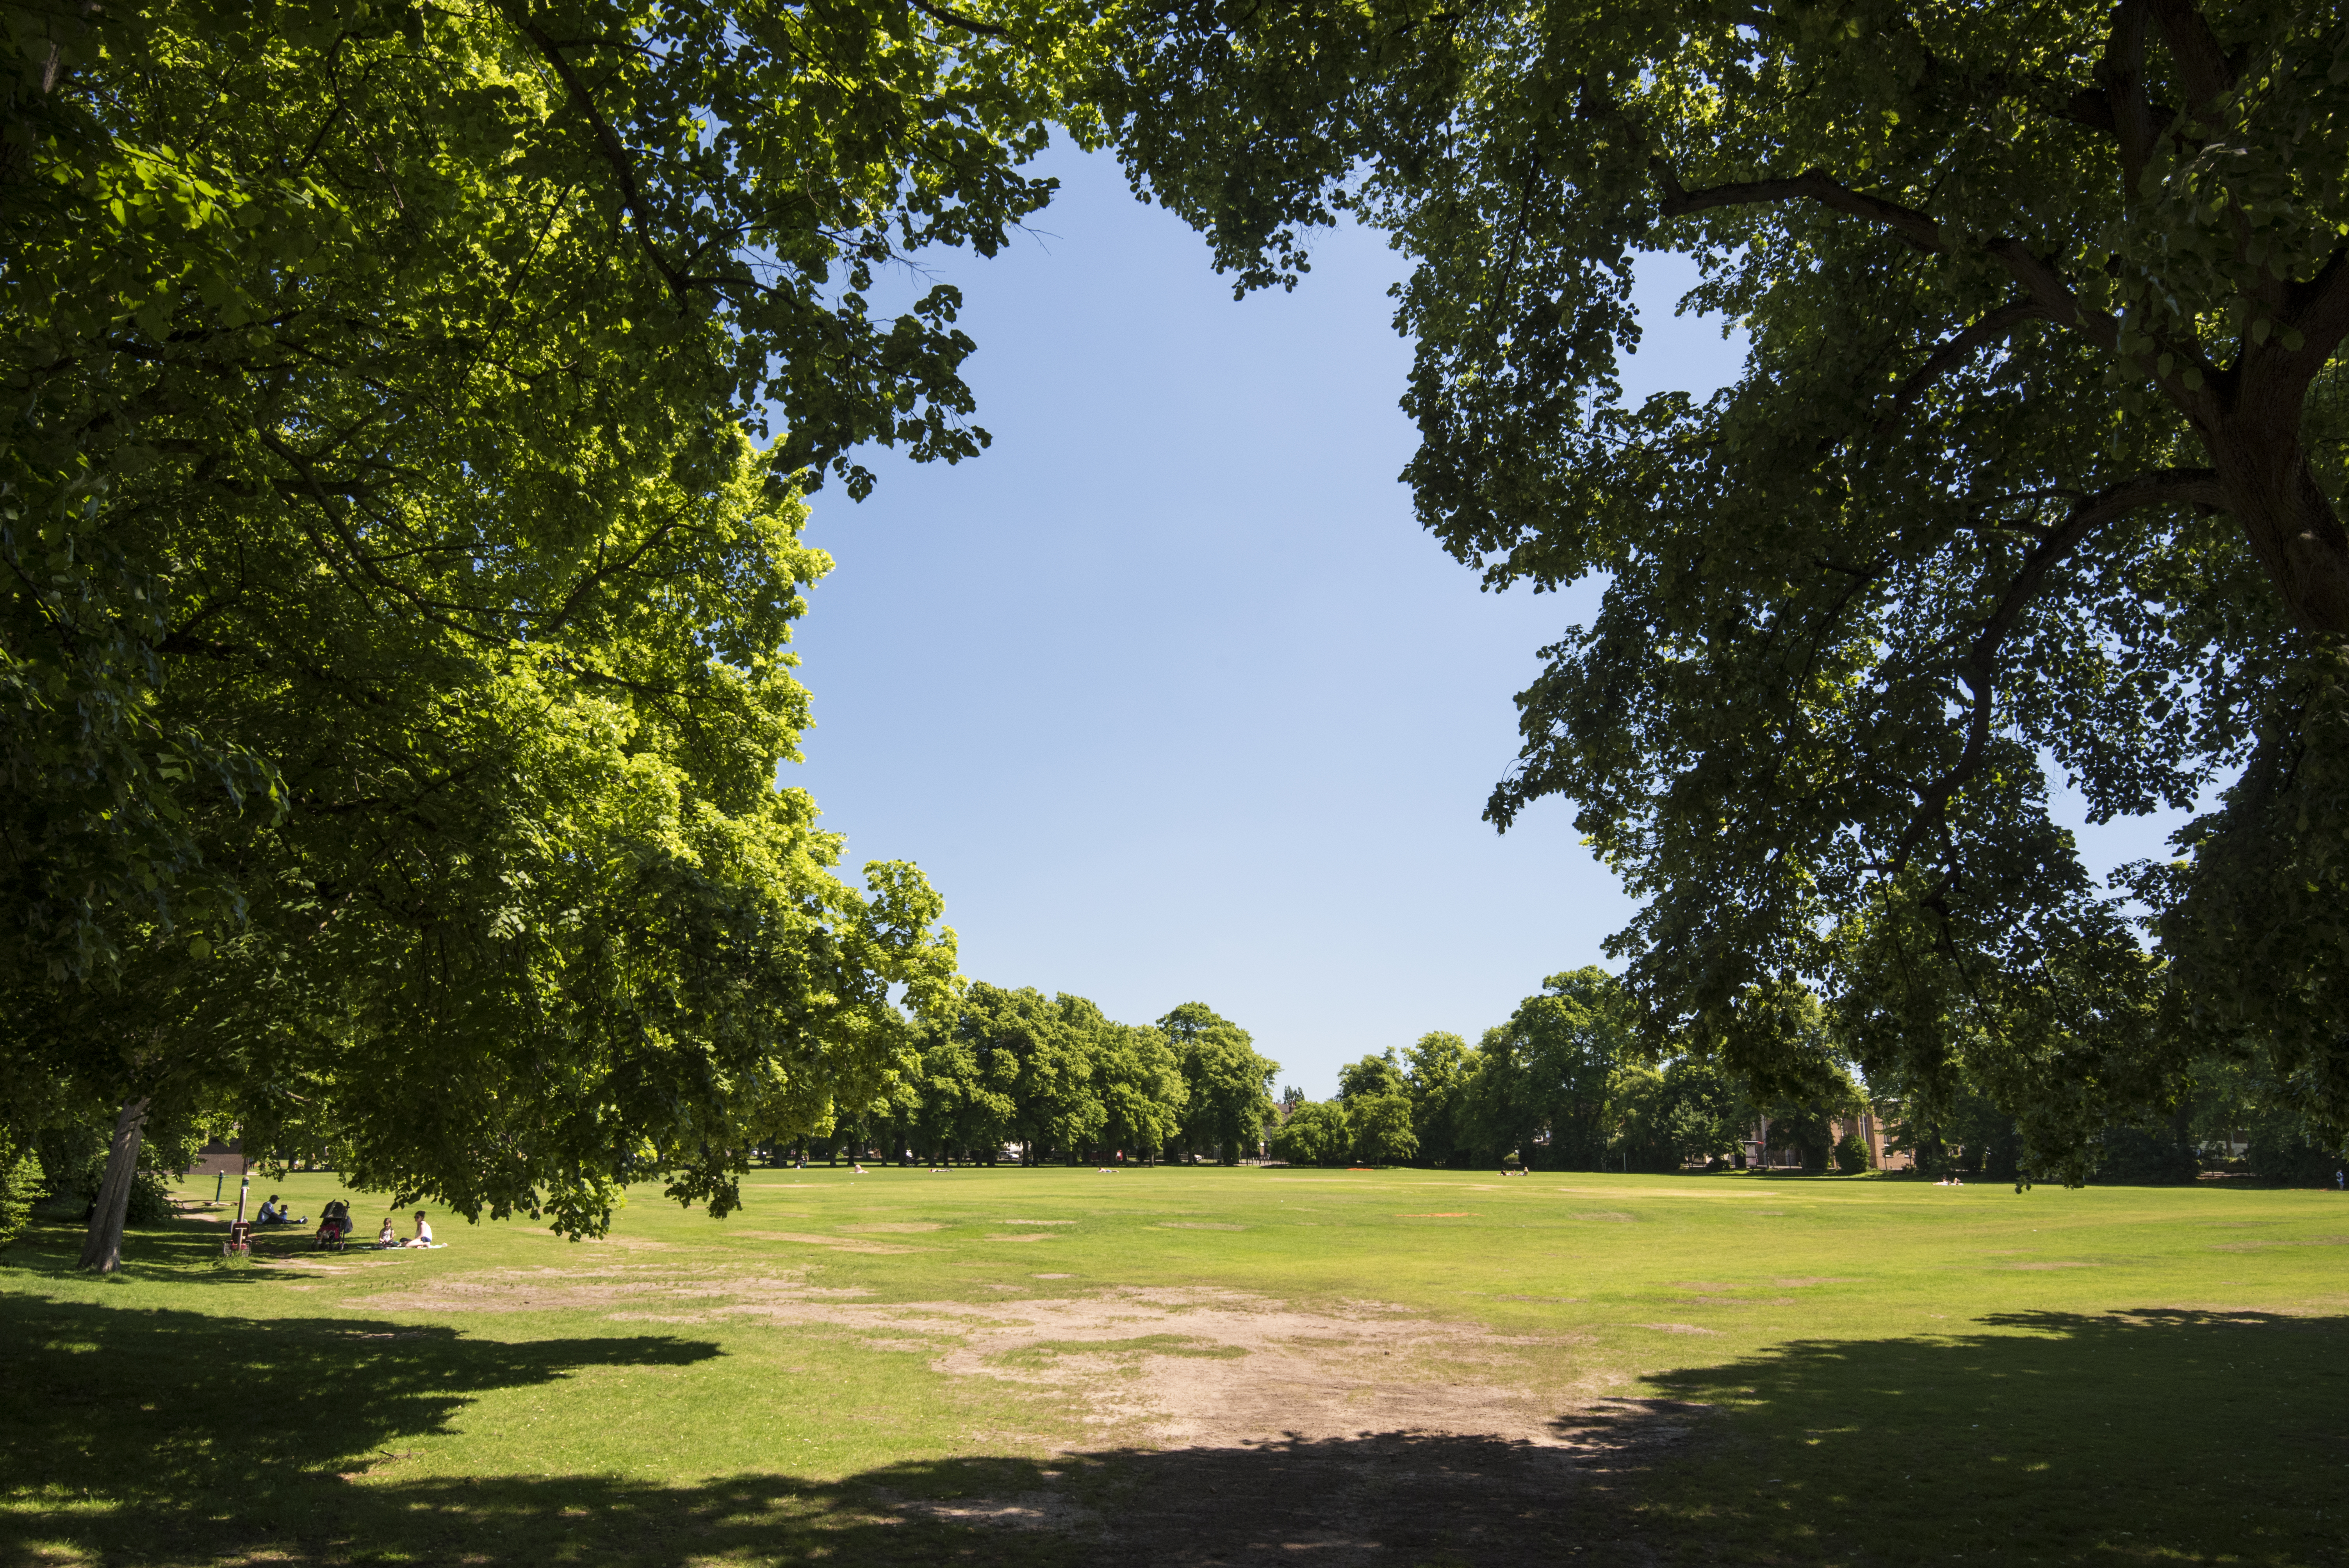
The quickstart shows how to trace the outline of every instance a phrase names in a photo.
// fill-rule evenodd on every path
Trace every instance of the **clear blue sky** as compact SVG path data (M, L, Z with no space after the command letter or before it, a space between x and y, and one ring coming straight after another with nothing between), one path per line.
M978 353L966 368L995 446L973 464L917 466L867 453L881 484L862 505L832 486L816 495L810 537L839 562L796 634L818 721L787 780L811 789L852 858L915 861L942 891L969 976L1089 995L1115 1017L1142 1023L1195 999L1241 1023L1309 1095L1329 1095L1340 1064L1440 1028L1475 1037L1553 972L1595 962L1632 906L1578 841L1565 802L1543 802L1504 838L1479 819L1485 795L1516 753L1514 696L1538 670L1536 651L1583 613L1588 593L1488 595L1415 524L1399 474L1414 439L1397 406L1410 362L1384 294L1401 264L1375 235L1330 234L1299 289L1235 302L1187 228L1130 197L1113 162L1056 151L1043 165L1064 187L1029 236L997 259L939 257L935 276L961 284ZM1647 346L1631 368L1630 395L1677 385L1702 394L1733 377L1743 347L1671 310L1692 274L1660 263L1639 279ZM2115 849L2145 854L2158 836L2134 827Z

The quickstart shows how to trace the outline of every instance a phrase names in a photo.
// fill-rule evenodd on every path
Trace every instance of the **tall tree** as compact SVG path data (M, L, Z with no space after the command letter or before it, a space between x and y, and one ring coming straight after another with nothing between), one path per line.
M1616 1130L1611 1091L1618 1066L1638 1054L1640 1040L1630 1003L1616 978L1592 966L1547 977L1542 994L1523 1001L1506 1024L1485 1032L1462 1092L1463 1140L1491 1160L1518 1152L1527 1164L1559 1169L1597 1169Z
M1355 1062L1340 1068L1338 1099L1344 1100L1371 1096L1406 1093L1408 1087L1406 1077L1392 1050L1365 1056Z
M1269 1088L1279 1065L1254 1051L1251 1035L1199 1002L1182 1004L1156 1022L1172 1043L1187 1088L1182 1138L1194 1147L1214 1149L1225 1164L1253 1153L1273 1112Z
M1102 1135L1106 1144L1132 1153L1151 1157L1168 1147L1179 1132L1188 1091L1173 1045L1163 1032L1153 1026L1109 1024L1102 1035L1096 1080L1104 1115Z
M993 250L1050 192L1018 171L1061 100L1039 28L893 0L813 11L752 2L685 11L602 0L535 6L330 0L290 13L194 1L122 8L10 0L1 31L0 249L7 263L8 440L0 444L0 965L14 1075L106 1099L133 1158L142 1117L201 1076L238 1088L251 1129L293 1117L284 1084L305 1080L371 1178L470 1208L551 1205L563 1229L595 1230L619 1180L668 1166L682 1195L725 1204L749 1133L879 1088L910 1043L885 995L895 976L929 1006L951 965L934 896L904 869L883 868L866 899L840 885L810 801L773 784L806 715L782 637L823 559L798 543L799 492L831 473L863 493L854 448L877 440L950 461L978 451L951 287L878 321L864 300L880 269L928 244Z
M1469 1051L1465 1041L1454 1033L1435 1031L1424 1035L1405 1052L1407 1077L1413 1109L1413 1124L1419 1160L1440 1167L1453 1162L1459 1146L1458 1121L1461 1092L1468 1071Z
M1644 903L1616 945L1658 1036L1682 1023L1738 1058L1738 1010L1764 984L1803 975L1849 1008L1891 1014L1860 1035L1870 1077L1981 1078L2023 1120L2039 1166L2083 1173L2106 1121L2173 1095L2196 1050L2271 1048L2333 1130L2349 1119L2349 555L2341 511L2349 471L2349 30L2335 5L2152 0L2039 5L1544 0L1533 6L1136 0L1117 11L1103 95L1135 185L1202 228L1242 289L1297 282L1311 227L1345 211L1386 231L1415 263L1396 319L1418 347L1407 397L1423 441L1407 471L1423 522L1491 587L1605 580L1598 615L1547 650L1549 668L1521 697L1524 750L1487 811L1503 827L1543 796L1571 798L1580 829ZM1752 335L1744 375L1713 398L1622 399L1619 356L1640 342L1630 283L1640 251L1692 255L1705 276L1687 303L1725 314ZM2093 820L2184 806L2232 774L2220 806L2179 835L2180 860L2135 879L2159 918L2158 966L2049 815L2047 764L2085 797ZM2148 992L2184 1026L2158 1027Z
M1063 1149L1100 1130L1104 1115L1093 1088L1094 1042L1089 1025L1099 1018L1098 1009L1081 998L1048 997L1033 987L1007 988L978 982L969 986L954 1013L953 1030L971 1051L978 1076L1008 1101L1008 1115L998 1134L1023 1144L1023 1158L1031 1162L1049 1150Z

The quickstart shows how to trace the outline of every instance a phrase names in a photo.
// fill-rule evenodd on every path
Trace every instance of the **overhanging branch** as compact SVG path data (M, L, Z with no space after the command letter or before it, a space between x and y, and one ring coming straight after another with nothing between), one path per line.
M1892 396L1889 406L1874 426L1878 436L1889 435L1925 391L1991 343L2001 340L2024 321L2045 318L2046 311L2033 300L2017 300L1988 314L1941 344L1920 367L1905 379Z
M2134 511L2158 505L2225 506L2227 498L2214 469L2163 469L2126 480L2078 500L2064 521L2032 551L2007 585L1957 668L1971 692L1965 744L1957 761L1944 775L1918 789L1918 809L1884 870L1898 875L1925 840L1944 826L1949 800L1978 774L1986 758L1994 716L1998 659L2003 644L2058 564L2110 523Z
M517 29L527 37L561 79L572 101L590 125L600 150L618 179L623 203L647 256L681 304L687 300L688 281L663 257L655 242L633 159L595 103L585 84L563 54L562 46L543 30L518 6L508 6L508 14Z
M909 0L915 8L934 20L975 33L999 38L1007 38L1011 35L1002 27L977 20L941 5L931 4L928 0Z
M1659 155L1651 163L1665 191L1661 215L1669 219L1737 205L1773 204L1806 200L1887 226L1915 249L1927 253L1941 253L1946 250L1937 222L1925 213L1888 200L1852 190L1815 169L1790 179L1738 182L1691 191L1684 189L1670 163Z

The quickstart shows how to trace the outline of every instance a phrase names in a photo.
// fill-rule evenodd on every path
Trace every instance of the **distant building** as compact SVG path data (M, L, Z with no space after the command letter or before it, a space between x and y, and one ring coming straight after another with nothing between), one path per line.
M195 1162L182 1174L189 1176L238 1174L244 1169L241 1140L214 1140L204 1145Z
M1897 1133L1898 1122L1889 1122L1871 1107L1852 1118L1833 1119L1830 1123L1832 1140L1839 1143L1845 1137L1857 1136L1868 1151L1870 1168L1889 1171L1914 1169L1914 1156L1907 1150L1888 1150L1887 1144ZM1799 1169L1800 1154L1792 1143L1773 1144L1770 1140L1770 1118L1762 1116L1742 1143L1750 1169Z

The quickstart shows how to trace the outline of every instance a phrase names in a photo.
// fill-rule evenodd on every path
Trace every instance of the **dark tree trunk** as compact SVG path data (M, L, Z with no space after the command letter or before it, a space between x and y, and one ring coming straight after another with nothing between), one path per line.
M78 1266L84 1271L112 1273L119 1264L122 1236L150 1100L142 1097L126 1101L119 1115L89 1228Z
M2295 622L2304 631L2335 636L2349 633L2349 538L2295 438L2300 423L2296 407L2289 418L2277 418L2275 410L2256 410L2269 417L2234 419L2206 437L2206 445L2253 552Z

